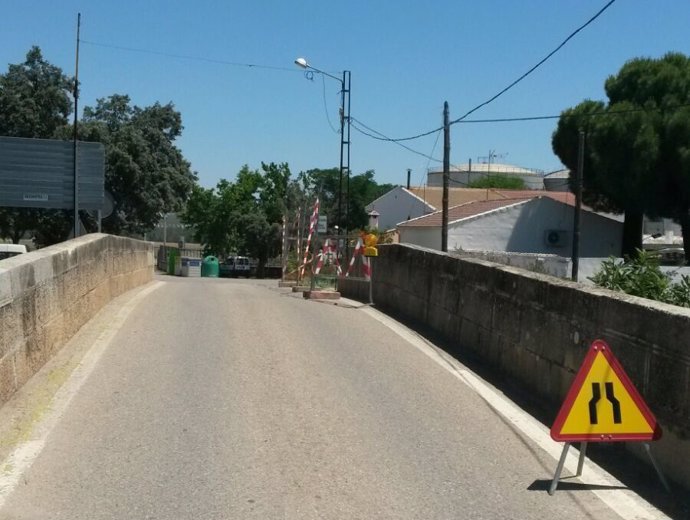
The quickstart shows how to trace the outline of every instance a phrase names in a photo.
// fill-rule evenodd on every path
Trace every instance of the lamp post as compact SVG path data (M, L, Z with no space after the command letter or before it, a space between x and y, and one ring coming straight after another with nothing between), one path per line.
M343 180L344 172L347 171L347 184L346 215L344 228L346 233L346 250L348 249L347 240L349 213L350 149L350 107L351 73L347 70L342 71L342 79L336 76L312 66L305 58L300 57L295 60L296 65L308 71L310 70L338 81L341 85L340 128L340 152L339 185L337 213L337 217L338 235L343 228L341 220L342 210L342 202Z

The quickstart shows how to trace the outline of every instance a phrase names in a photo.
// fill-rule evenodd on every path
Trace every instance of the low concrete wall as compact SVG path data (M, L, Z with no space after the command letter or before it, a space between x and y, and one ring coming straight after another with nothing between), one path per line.
M146 242L103 234L92 234L0 262L0 403L4 403L20 387L93 316L113 298L152 279L154 261L152 244Z
M543 398L554 418L593 339L601 338L608 342L630 377L662 425L664 436L653 448L664 469L674 479L690 489L690 392L690 310L555 278L477 259L463 259L436 251L408 245L380 246L380 256L374 260L373 300L378 307L427 326L493 367L525 389ZM344 297L362 299L365 283L341 278L338 289ZM638 445L628 444L636 453Z
M571 263L569 259L557 255L549 254L525 253L520 253L497 251L458 251L455 255L465 258L477 258L504 265L512 266L538 273L546 274L562 278L570 277L571 267Z

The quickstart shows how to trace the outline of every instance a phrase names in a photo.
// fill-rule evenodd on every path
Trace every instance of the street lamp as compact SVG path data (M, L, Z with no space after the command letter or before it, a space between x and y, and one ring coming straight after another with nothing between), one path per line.
M340 78L313 66L304 58L300 57L295 60L296 65L306 70L311 70L340 82L341 86L340 129L340 154L339 185L337 219L338 235L342 228L341 224L342 206L343 176L346 169L347 171L347 186L346 213L345 229L346 233L346 245L347 243L347 227L349 216L350 146L350 105L351 73L347 70L342 71L342 78Z

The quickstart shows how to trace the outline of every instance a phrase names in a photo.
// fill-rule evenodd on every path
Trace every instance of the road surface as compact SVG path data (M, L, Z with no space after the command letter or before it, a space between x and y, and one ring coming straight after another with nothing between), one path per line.
M414 336L387 324L375 311L306 301L276 287L276 281L162 278L119 299L91 322L65 351L81 352L77 367L48 405L15 441L0 478L0 519L197 519L615 519L616 489L595 492L577 487L548 496L544 486L555 470L556 459L500 412L501 405L493 404L431 355L407 341ZM33 398L61 372L53 366L46 369L31 385ZM23 408L14 400L5 415Z

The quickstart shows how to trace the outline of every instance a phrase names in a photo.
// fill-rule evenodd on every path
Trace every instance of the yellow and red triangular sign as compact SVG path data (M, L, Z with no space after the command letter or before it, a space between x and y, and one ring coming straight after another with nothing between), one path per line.
M661 435L661 430L654 416L605 342L601 340L594 340L580 368L551 429L551 437L557 441L576 442L643 441L659 439Z

